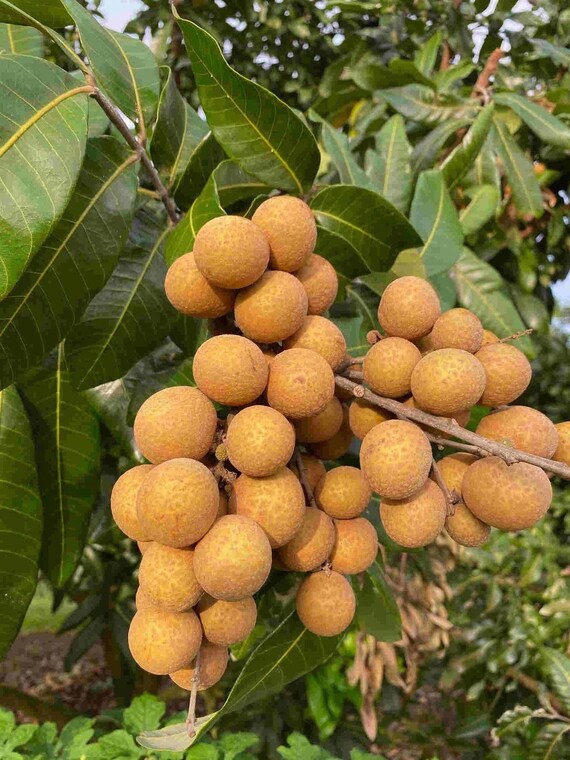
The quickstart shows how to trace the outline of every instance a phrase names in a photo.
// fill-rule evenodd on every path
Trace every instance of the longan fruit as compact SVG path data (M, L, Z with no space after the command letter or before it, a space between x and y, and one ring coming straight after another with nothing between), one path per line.
M135 596L135 608L137 611L145 609L151 607L155 607L157 606L153 600L146 594L143 588L139 586L137 589Z
M343 519L357 518L366 508L371 498L371 489L365 477L358 468L350 466L340 466L329 470L317 485L314 495L318 506L331 517Z
M152 541L137 541L137 546L142 556L146 552L149 547L155 542Z
M439 298L435 290L426 280L413 276L405 276L392 281L383 292L378 309L378 321L388 335L399 337L412 341L427 335L431 330L441 311Z
M356 574L365 571L375 560L378 550L378 537L375 529L371 522L364 518L358 517L353 519L343 520L335 520L336 537L331 557L331 565L333 570L342 574Z
M503 410L492 413L483 418L476 429L476 433L484 437L540 457L551 458L555 453L558 443L558 432L555 426L544 414L533 408L524 406L513 406Z
M195 606L202 594L202 590L197 581L194 571L194 551L188 547L180 549L153 543L141 560L139 571L139 583L146 597L157 606L163 607L177 611L183 611Z
M241 474L234 483L229 500L229 513L243 515L254 520L265 532L273 549L290 541L300 528L305 512L305 498L302 486L294 474L286 467L282 467L272 475L261 478Z
M213 404L201 390L186 386L177 386L163 389L149 397L141 406L134 421L134 435L137 446L145 457L155 465L171 459L183 457L197 459L203 458L211 447L217 424L217 416Z
M254 594L263 586L271 570L272 555L270 543L263 529L253 520L247 516L230 514L217 520L210 530L195 547L194 568L199 584L210 596L227 601L235 601Z
M392 499L406 499L421 489L428 477L432 461L432 451L429 441L419 427L410 422L402 420L389 420L374 427L364 438L360 452L360 464L362 472L372 489L381 496Z
M445 522L445 528L450 537L460 545L468 547L475 547L484 543L488 538L490 534L490 526L478 519L468 508L463 502L458 502L455 506L455 510L453 515L448 515Z
M391 398L400 398L410 392L412 371L422 358L419 349L410 341L397 337L388 337L373 345L365 356L363 364L363 372L364 380L372 390L381 395Z
M243 336L225 334L211 337L199 347L194 357L192 367L196 384L204 394L218 403L230 406L243 406L256 400L263 392L267 384L269 369L266 359L257 345Z
M463 410L459 410L449 414L439 416L454 420L459 426L463 428L467 427L471 412L470 408ZM452 435L431 426L414 423L419 425L426 433L448 439L452 437ZM411 408L420 409L413 396L411 396L402 402L406 406Z
M324 357L330 365L333 370L339 366L346 356L346 341L340 329L330 319L317 315L309 315L305 319L299 329L284 342L284 349L299 348L311 349Z
M364 399L358 398L354 398L349 407L349 423L352 433L362 441L366 435L372 428L381 423L394 418L391 414L379 408L372 405Z
M257 616L257 609L253 597L248 596L236 601L217 600L205 593L198 603L196 608L203 630L205 638L211 643L224 646L228 646L245 640L255 627Z
M454 308L440 315L434 324L430 334L432 343L435 349L452 348L461 349L471 353L476 353L481 347L483 339L483 327L478 317L470 310L463 308Z
M202 630L198 617L193 610L181 612L155 607L149 607L136 612L129 627L128 638L129 649L135 661L143 670L156 675L164 675L189 666L199 650L202 640Z
M447 486L450 491L455 491L457 495L461 496L462 483L465 473L471 464L477 461L477 457L467 453L460 452L451 455L445 456L437 462L437 466Z
M415 340L414 343L418 348L423 355L437 349L436 348L433 342L433 333L431 332L426 335L422 337Z
M287 272L293 272L301 268L314 249L317 236L317 231L315 219L310 208L302 199L287 195L281 195L269 198L258 207L252 217L252 222L258 226L265 234L270 246L270 265L272 269Z
M332 264L320 255L312 254L302 268L297 270L295 274L302 284L308 296L308 315L321 315L326 312L335 301L338 291L338 276Z
M531 381L532 371L530 363L524 354L517 348L506 343L497 342L482 348L476 353L476 357L484 367L486 376L486 383L484 391L479 403L483 405L494 407L509 404L520 396L526 389Z
M122 532L129 538L138 542L148 542L149 537L142 527L138 518L136 507L137 496L141 485L148 473L153 469L153 465L146 465L142 464L134 467L122 474L117 480L113 487L110 498L110 503L113 519Z
M183 314L197 318L214 319L225 315L232 311L235 298L235 291L221 288L208 281L196 266L194 254L190 252L175 260L168 270L165 279L165 291L168 299L175 309Z
M309 444L311 452L320 459L334 461L339 459L347 453L351 445L353 439L353 435L349 425L348 416L348 410L343 409L343 421L337 433L325 441Z
M194 242L194 255L197 268L210 282L219 287L229 289L243 288L255 282L264 272L268 266L270 250L267 238L260 228L250 220L239 216L226 215L209 220L198 232Z
M314 492L318 482L326 474L326 469L323 463L316 457L310 454L305 453L301 453L301 458L305 476L310 488ZM300 481L301 480L296 461L296 459L289 467Z
M316 569L328 559L333 548L335 537L335 529L332 519L322 511L313 507L308 507L305 511L301 525L294 537L286 544L279 549L278 558L287 569L292 571L305 572Z
M277 355L271 363L267 388L267 399L270 405L289 418L296 419L313 416L323 410L334 394L335 383L332 369L323 357L311 350L296 348L286 350Z
M267 271L253 284L238 293L236 298L234 311L236 324L245 336L259 343L273 343L282 341L295 333L301 326L307 314L308 304L306 293L299 281L290 273L278 271Z
M295 430L289 421L278 411L270 407L256 405L241 410L231 419L226 436L226 447L229 460L236 469L247 476L260 477L272 475L289 462L293 454L295 443Z
M488 345L494 344L499 342L499 338L491 330L483 329L483 338L482 342L481 347L482 348Z
M214 644L204 639L200 647L199 654L199 677L197 689L199 692L205 690L216 684L222 677L227 669L228 659L228 647ZM171 680L180 687L191 692L196 668L194 661L191 665L170 674Z
M531 527L545 514L552 500L552 487L549 479L545 472L536 466L521 462L509 465L498 457L485 457L473 463L464 475L462 486L462 494L465 504L476 517L488 525L507 531L516 531Z
M216 480L210 471L201 463L191 459L176 458L158 465L149 473L139 491L137 501L137 514L141 524L153 541L176 548L183 548L196 542L208 531L216 517L219 501L219 492Z
M434 541L443 528L446 518L447 508L445 496L439 487L428 478L420 490L408 498L401 500L382 498L380 506L380 516L385 531L392 540L401 546L408 548L415 548L425 546Z
M296 601L296 610L301 621L309 631L316 635L328 637L338 635L348 627L354 618L356 603L355 595L349 582L343 575L333 571L323 570L309 575L302 581L297 592Z
M334 395L321 412L313 416L295 420L294 427L297 440L303 443L314 443L328 440L334 436L339 430L343 421L343 409L339 400Z
M555 425L558 435L558 445L552 458L556 461L564 463L570 466L570 421L562 422Z
M411 380L411 390L416 403L422 410L435 415L450 415L469 408L478 402L485 388L486 378L484 367L475 356L461 349L449 348L434 351L424 355L413 370Z

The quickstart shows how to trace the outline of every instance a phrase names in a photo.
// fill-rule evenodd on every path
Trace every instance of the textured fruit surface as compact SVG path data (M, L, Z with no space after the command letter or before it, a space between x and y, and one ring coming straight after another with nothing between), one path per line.
M486 346L477 352L476 357L484 367L486 376L486 385L479 403L493 407L508 404L515 400L525 391L529 384L532 376L532 371L530 363L524 354L514 346L504 343L496 343Z
M288 349L293 348L303 348L310 349L322 355L334 370L343 361L346 354L346 341L340 329L330 320L318 315L309 315L305 319L299 329L284 342L284 347Z
M164 389L154 394L143 403L136 416L134 423L134 433L136 444L144 456L154 464L181 457L200 459L205 456L212 443L217 421L216 411L210 400L198 389L186 386L178 386Z
M267 271L253 284L237 294L234 311L236 323L245 336L259 343L272 343L279 342L292 335L300 328L307 314L308 303L305 291L297 278L287 272Z
M427 353L414 368L411 380L411 389L416 403L424 411L437 415L449 415L461 410L465 410L477 403L484 391L486 379L485 371L479 360L469 353L460 349L448 348Z
M157 465L148 475L140 489L137 500L137 512L140 523L153 541L176 548L187 547L199 540L209 529L216 517L219 501L219 492L216 480L210 471L201 463L191 459L178 458Z
M199 656L199 673L197 690L201 691L209 688L218 682L224 674L228 663L228 651L227 647L214 644L204 639L200 647ZM169 674L172 681L180 687L186 690L191 691L193 684L193 680L195 673L195 662L188 667Z
M350 624L354 616L356 605L355 595L349 582L343 575L333 571L319 571L310 575L303 580L297 592L296 603L297 613L301 621L309 631L319 636L335 636L345 630Z
M438 295L431 285L425 280L414 276L405 276L392 281L383 292L378 309L378 317L380 324L388 335L405 338L409 340L415 340L428 334L431 330L440 313L440 304Z
M197 579L202 588L211 596L217 599L233 601L252 595L260 589L267 579L271 568L272 556L270 544L262 528L253 520L244 516L231 514L219 519L204 538L198 543L195 550L194 567Z
M418 348L410 341L397 337L390 337L377 342L366 354L363 365L364 380L372 390L381 395L393 398L400 398L410 392L412 371L422 357Z
M344 520L335 520L335 527L336 531L335 542L331 556L331 564L334 571L344 574L355 574L365 571L375 560L378 549L378 539L376 531L372 523L364 518L359 517L354 519Z
M168 270L165 280L165 291L170 302L180 313L198 318L213 319L226 315L232 310L236 291L219 288L208 281L196 266L194 254L190 252L175 260Z
M257 609L253 597L249 596L236 601L217 600L210 596L205 594L200 600L196 608L206 639L215 644L227 646L243 641L251 632L255 626L257 618Z
M224 490L220 490L219 495L218 507L216 515L216 520L228 514L228 497Z
M306 479L307 479L310 488L314 492L318 482L326 474L326 469L321 460L316 457L306 453L302 453L301 457ZM296 460L289 467L300 480L299 472L296 464Z
M129 627L128 638L129 649L135 661L143 670L156 675L164 675L182 668L188 667L198 652L202 639L202 630L198 617L193 611L181 612L155 607L150 607L136 612Z
M153 541L137 541L137 546L142 556L146 552L149 547L153 544Z
M362 441L367 433L375 426L392 418L392 415L385 411L368 403L366 400L355 398L349 406L349 423L352 433Z
M485 346L499 342L499 338L490 330L484 329L483 332L483 338L481 347L485 347Z
M371 489L365 477L358 468L350 466L342 466L330 469L319 482L315 492L315 498L319 507L330 516L334 518L347 519L354 518L360 515L368 505L371 497Z
M398 544L407 548L414 548L424 546L434 541L436 537L443 529L446 517L446 502L444 494L434 482L428 479L420 491L406 499L395 501L383 498L380 505L380 515L384 529L389 537Z
M461 410L445 415L437 415L453 420L461 427L466 428L469 421L471 410L467 409L465 410ZM420 425L421 429L430 434L448 439L452 437L452 435L428 425ZM403 400L404 405L417 409L419 408L413 396L409 396L404 402Z
M339 400L334 395L322 411L316 415L296 420L294 426L297 440L304 443L314 443L327 440L333 437L339 430L343 421L343 409Z
M269 373L268 362L257 345L243 336L233 335L218 335L204 342L197 350L193 360L193 370L194 378L200 390L211 399L225 405L240 406L252 403L262 394L266 386Z
M292 456L295 444L295 430L289 421L278 411L270 407L255 405L242 410L232 418L227 431L226 446L229 459L238 471L250 476L259 477L270 475L288 463Z
M523 462L508 465L499 457L487 457L474 462L464 475L462 489L463 500L473 514L488 525L505 530L517 531L530 527L546 513L552 498L552 488L547 475L539 468Z
M270 198L262 203L252 216L252 220L265 234L270 244L270 265L272 269L293 272L299 269L312 253L316 243L317 231L315 220L310 207L302 200L296 197L287 195L283 195Z
M438 468L446 484L450 491L455 491L459 496L461 495L462 483L465 473L470 465L477 460L476 456L466 453L461 452L444 457L437 462Z
M116 482L111 492L110 503L113 518L120 529L125 535L133 540L145 542L151 538L144 530L139 521L136 508L136 503L139 489L147 474L153 469L153 465L138 465L123 473Z
M339 430L333 437L321 442L309 444L310 449L313 454L320 459L333 461L338 459L348 452L353 439L353 435L349 425L347 409L343 409L343 421Z
M362 471L371 488L381 496L393 499L405 499L420 490L428 477L432 460L432 452L430 444L424 433L413 423L401 420L389 420L373 428L363 440L360 452L360 463Z
M458 544L469 547L479 546L486 541L490 533L490 527L475 516L464 503L460 502L455 505L455 510L454 514L447 517L445 523L445 528L450 537L455 540Z
M269 540L272 548L279 547L291 540L300 527L305 511L305 498L301 484L294 474L287 467L282 467L275 474L261 478L254 478L243 474L234 482L229 501L229 513L243 515L252 519L262 527Z
M435 346L433 342L432 331L426 335L422 337L415 340L414 343L418 348L423 355L431 351L436 350Z
M556 427L544 414L530 407L522 406L514 406L507 409L490 414L483 418L476 429L477 434L512 447L541 457L550 458L555 453L558 443L558 433Z
M300 528L292 540L280 548L278 556L283 565L288 569L294 571L304 572L316 569L329 558L335 539L335 531L332 519L319 509L308 507L305 512Z
M329 261L318 255L312 254L308 259L305 265L294 273L305 289L308 299L308 314L321 315L327 311L334 302L338 291L338 277L336 271Z
M137 589L135 596L135 607L137 611L147 608L157 606L149 596L145 593L143 589L139 586Z
M566 421L567 422L562 422L555 425L558 435L558 444L553 457L556 461L562 462L570 466L570 422Z
M177 611L182 611L193 607L198 601L202 594L202 590L197 581L194 571L194 551L189 548L180 549L153 543L141 560L139 571L139 582L145 595L156 605Z
M295 419L312 416L323 410L334 394L335 383L332 369L323 357L310 349L288 349L277 355L271 364L267 389L267 398L270 405L288 417Z
M243 217L227 215L215 218L206 223L198 232L194 244L194 253L196 266L209 281L220 287L230 289L246 287L258 279L268 266L270 249L268 241L264 233L251 221Z
M434 325L431 334L431 340L435 349L450 348L461 349L471 353L477 352L481 347L483 339L483 327L478 317L468 309L462 308L453 308L439 316Z

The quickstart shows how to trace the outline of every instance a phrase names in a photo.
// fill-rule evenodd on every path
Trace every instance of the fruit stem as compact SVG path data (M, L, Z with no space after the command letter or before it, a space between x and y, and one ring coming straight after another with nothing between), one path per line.
M198 687L200 676L200 652L197 653L194 663L194 673L191 682L191 687L188 712L186 723L189 737L193 738L196 734L195 726L196 720L196 706Z
M460 499L455 490L450 491L434 458L432 461L432 470L433 476L437 484L444 494L446 502L447 514L448 517L454 515L456 506Z
M530 328L525 330L521 331L501 339L497 342L504 343L510 341L516 340L526 335L530 334L534 331L533 328Z
M309 483L299 447L296 447L295 452L295 460L304 492L307 500L311 507L317 508L317 506L312 489Z

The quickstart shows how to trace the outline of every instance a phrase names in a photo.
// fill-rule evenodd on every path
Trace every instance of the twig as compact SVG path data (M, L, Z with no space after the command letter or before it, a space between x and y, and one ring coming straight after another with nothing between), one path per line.
M460 499L456 492L449 489L434 458L432 461L432 473L437 484L442 491L446 500L447 516L452 516L455 512L455 508Z
M471 93L471 97L477 97L480 93L484 92L489 85L490 78L494 75L500 60L503 57L504 53L500 48L496 48L489 56L485 65L478 77Z
M297 447L295 451L295 459L299 475L306 498L311 507L317 508L317 506L312 489L309 483L304 466L300 449Z
M440 449L447 447L452 447L464 452L480 457L491 456L490 452L487 451L478 446L456 441L452 441L444 437L431 434L424 431L428 439Z
M538 696L544 693L553 708L559 713L566 713L561 703L555 695L545 690L544 689L541 683L514 667L511 666L506 669L506 676L515 680L523 686Z
M443 45L443 48L441 60L439 68L439 71L446 71L449 67L451 56L451 49L448 42L446 40Z
M533 327L525 330L521 331L501 339L497 342L504 343L510 341L516 340L526 335L530 334L534 331Z
M194 662L194 673L191 680L191 687L188 712L186 723L189 737L193 738L196 734L195 726L196 720L196 707L197 695L200 678L200 652L199 650Z

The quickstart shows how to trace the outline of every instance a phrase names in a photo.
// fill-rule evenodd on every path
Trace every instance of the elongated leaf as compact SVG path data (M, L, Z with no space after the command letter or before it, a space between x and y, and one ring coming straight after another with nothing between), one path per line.
M545 109L527 98L521 96L511 92L495 94L495 102L500 105L507 106L514 111L541 140L550 144L566 150L570 149L570 127Z
M55 28L60 28L68 25L72 23L72 19L59 0L44 0L40 3L36 0L14 0L11 4L14 8L22 11L35 19L40 23ZM10 10L7 9L0 13L0 21L11 21L13 17Z
M44 51L43 37L40 31L36 29L28 27L9 24L0 24L0 51L3 53L10 53L43 57Z
M498 198L497 205L497 211L501 200L502 193L501 178L498 165L497 155L492 142L493 132L491 132L475 161L471 169L465 177L463 184L467 187L477 186L485 184L493 186L496 190Z
M463 232L465 236L472 234L481 228L488 221L494 216L499 199L499 195L496 188L491 185L481 185L470 188L469 198L471 198L470 203L459 213L459 219Z
M323 120L321 133L324 147L331 159L338 172L340 180L343 184L352 185L374 189L373 183L359 165L351 153L347 137L343 132L334 128L327 122Z
M400 612L392 593L386 583L383 569L377 559L364 575L362 588L357 588L357 620L365 632L375 637L378 641L391 642L399 641L402 637Z
M173 184L172 191L179 206L184 209L190 207L192 203L200 194L212 172L224 158L224 153L221 147L209 131L196 147L184 169Z
M371 92L404 86L414 83L416 80L412 72L405 70L399 70L386 66L368 58L365 58L350 69L350 74L352 79L356 85L364 90ZM420 73L417 69L416 72Z
M43 366L31 372L20 387L29 410L36 441L36 456L40 489L44 510L44 528L42 545L41 568L56 587L62 587L73 573L83 549L92 507L99 493L100 444L98 421L90 409L84 396L73 389L70 385L62 343Z
M540 218L544 210L540 187L531 162L522 151L510 133L506 125L496 118L493 123L497 149L503 164L506 176L512 191L513 200L517 210L522 214Z
M434 76L434 80L436 84L437 88L440 92L445 92L449 90L456 81L466 79L476 68L474 64L469 61L462 61L457 64L451 66L445 70L437 72Z
M132 426L128 424L128 417L130 401L130 394L123 379L118 379L85 391L85 397L101 421L109 431L128 457L139 463L144 463L144 458L136 446Z
M332 263L338 274L344 277L348 281L352 280L366 272L370 271L368 267L348 240L332 230L319 225L317 227L318 232L315 253L325 258Z
M430 76L434 69L437 58L438 51L441 44L441 32L437 31L428 39L416 53L414 57L415 66L425 75Z
M540 55L536 57L547 57L551 58L553 62L565 67L570 68L570 49L568 48L553 44L547 40L535 38L529 38L529 40Z
M436 126L429 134L413 147L411 158L414 175L418 175L423 170L433 167L441 150L450 139L457 131L465 126L470 122L466 119L452 119Z
M0 60L0 184L2 188L2 201L0 205L0 299L10 291L36 251L58 220L71 194L81 166L87 134L87 95L84 86L78 86L76 80L54 64L28 56L1 55Z
M218 195L221 206L226 207L239 201L257 197L270 191L271 187L245 172L236 164L231 161L227 160L221 163L216 169L215 174L215 178Z
M0 658L4 657L19 629L36 587L42 531L42 507L39 494L36 474L34 444L30 425L21 400L14 386L0 391L0 575L3 592L0 596Z
M435 85L433 81L426 76L422 72L412 61L397 58L393 58L389 64L389 70L407 78L410 82L422 85L430 88L431 89L435 89Z
M425 86L413 84L398 88L382 91L381 96L392 108L405 117L418 122L433 124L452 118L471 117L477 110L477 106L471 101L463 100L451 95L436 95L433 90Z
M287 106L263 87L242 77L229 66L214 38L195 24L177 16L186 44L202 106L214 135L227 154L247 172L276 188L301 193L310 187L319 167L320 157L317 145L310 131L299 117Z
M410 163L411 147L406 135L404 121L400 115L394 115L386 123L379 132L377 139L377 150L371 152L368 173L374 184L373 188L381 195L392 203L402 213L406 212L410 201L412 189L412 177Z
M570 724L562 721L553 721L541 726L538 732L535 736L530 747L530 751L528 756L529 760L567 760L570 756L570 746L568 742L568 735L570 732Z
M482 148L486 140L492 125L494 106L491 102L477 116L471 127L460 142L441 164L441 171L447 186L451 189L455 187L470 169Z
M142 113L142 121L147 125L151 122L156 113L160 89L160 80L159 69L154 54L147 45L140 40L129 35L111 31L112 36L121 50L129 71L131 88L134 95L136 115L139 120Z
M570 658L566 655L550 647L543 647L540 652L542 668L553 689L563 705L566 711L570 711Z
M0 387L4 387L40 361L65 335L79 318L90 300L104 285L116 263L130 226L137 186L137 180L134 162L137 158L111 136L88 140L84 161L76 187L62 219L37 253L15 287L0 304Z

